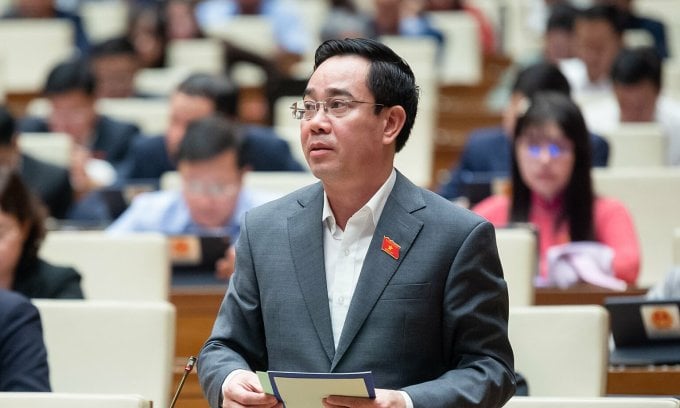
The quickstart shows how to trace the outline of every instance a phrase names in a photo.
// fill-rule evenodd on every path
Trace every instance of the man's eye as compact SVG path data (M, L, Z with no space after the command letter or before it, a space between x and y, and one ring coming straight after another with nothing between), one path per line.
M346 106L346 102L344 100L336 99L335 100L331 100L329 103L329 107L332 109L340 109Z

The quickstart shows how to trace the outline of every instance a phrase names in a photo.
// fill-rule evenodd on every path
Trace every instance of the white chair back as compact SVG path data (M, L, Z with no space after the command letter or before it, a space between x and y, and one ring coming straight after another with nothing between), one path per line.
M157 68L147 68L141 69L135 74L134 83L135 91L140 94L167 98L176 90L179 84L183 81L191 74L191 70L187 68L178 66L173 67ZM163 101L167 104L167 100L159 99ZM159 124L156 128L161 128Z
M435 65L436 55L436 45L434 39L427 37L384 36L379 39L406 60L411 67L415 75L416 81L420 88L420 96L417 116L410 137L403 149L395 157L395 167L407 176L414 184L424 187L430 187L432 180L434 149L434 141L436 129L437 103L439 91L437 73Z
M154 406L165 407L169 405L173 367L175 334L175 307L168 302L148 302L34 299L33 302L40 311L50 370L50 381L53 391L71 393L113 393L136 394L153 401Z
M93 43L102 41L111 38L124 35L127 28L127 24L129 9L128 2L123 0L101 0L97 1L90 1L80 2L79 10L88 39Z
M438 73L440 84L449 85L476 85L482 80L482 50L480 44L478 23L472 15L464 11L437 11L428 14L435 26L444 34L445 38L441 61L438 65Z
M608 314L603 307L594 305L580 306L535 306L510 308L509 329L509 337L515 356L515 369L527 379L532 397L599 397L605 394L609 351L608 347L609 325Z
M268 56L273 55L277 48L273 25L270 19L264 16L258 15L248 16L242 15L231 18L228 23L207 27L205 28L205 32L211 37L222 39L253 52L259 53L263 56Z
M507 408L676 408L680 406L677 399L657 397L612 397L590 398L569 398L547 397L520 397L516 396L511 398L504 407Z
M73 51L74 36L73 27L69 21L62 19L4 19L0 25L0 59L3 69L0 73L3 78L2 82L7 92L28 93L38 92L43 88L45 79L52 68L58 63L66 59Z
M660 168L598 168L593 170L593 180L596 193L603 196L613 197L623 202L631 214L637 231L641 249L641 271L636 285L642 287L649 287L660 281L672 264L672 240L674 228L680 227L680 212L677 207L680 200L680 168Z
M537 271L538 261L537 240L536 233L529 228L502 228L496 229L496 239L499 255L508 289L510 306L531 306L534 301L534 278Z
M166 131L169 123L169 104L167 100L162 98L104 98L97 101L96 108L99 113L119 120L131 122L137 124L142 132L148 135L157 135Z
M609 143L610 147L610 154L609 167L629 167L652 166L662 166L666 164L667 160L667 153L668 139L660 124L655 123L621 123L616 128L609 131L603 135Z
M273 119L273 127L277 134L279 136L288 142L292 153L296 160L304 166L308 168L308 165L302 149L300 138L300 121L292 117L290 106L295 102L303 100L301 96L282 96L277 98L274 104Z
M26 132L19 135L18 140L18 145L20 151L33 157L61 167L69 168L73 143L72 138L68 135L64 133L54 133L50 132L44 133L30 133Z
M170 265L166 239L163 235L154 233L139 233L120 235L112 235L102 231L49 231L38 253L47 261L55 264L73 266L82 276L82 288L86 298L100 300L147 300L159 301L169 299L170 283Z
M185 68L191 71L205 72L218 74L224 72L225 60L224 46L223 42L215 38L204 38L202 39L193 39L173 40L168 44L167 49L168 66Z
M114 394L91 394L46 392L4 392L0 394L0 406L15 408L90 408L94 407L101 408L151 408L151 401L140 396L136 395Z

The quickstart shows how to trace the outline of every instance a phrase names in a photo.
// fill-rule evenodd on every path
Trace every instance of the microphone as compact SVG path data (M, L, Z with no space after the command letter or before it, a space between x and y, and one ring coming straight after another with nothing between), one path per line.
M193 369L196 362L196 357L192 356L188 360L185 366L183 374L181 378L177 389L174 395L171 403L169 408L174 408L175 405L181 391L188 376Z

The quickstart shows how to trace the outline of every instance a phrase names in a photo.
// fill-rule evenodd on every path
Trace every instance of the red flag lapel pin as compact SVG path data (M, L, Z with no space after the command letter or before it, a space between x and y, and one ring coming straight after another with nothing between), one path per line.
M384 235L381 247L382 250L396 260L400 259L399 258L400 250L400 246L394 241L390 238Z

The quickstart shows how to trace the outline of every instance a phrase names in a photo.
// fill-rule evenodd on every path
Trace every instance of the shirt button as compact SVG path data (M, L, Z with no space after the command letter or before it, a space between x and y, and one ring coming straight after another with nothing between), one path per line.
M350 252L349 249L345 249L344 251L344 255L347 256L349 256Z

